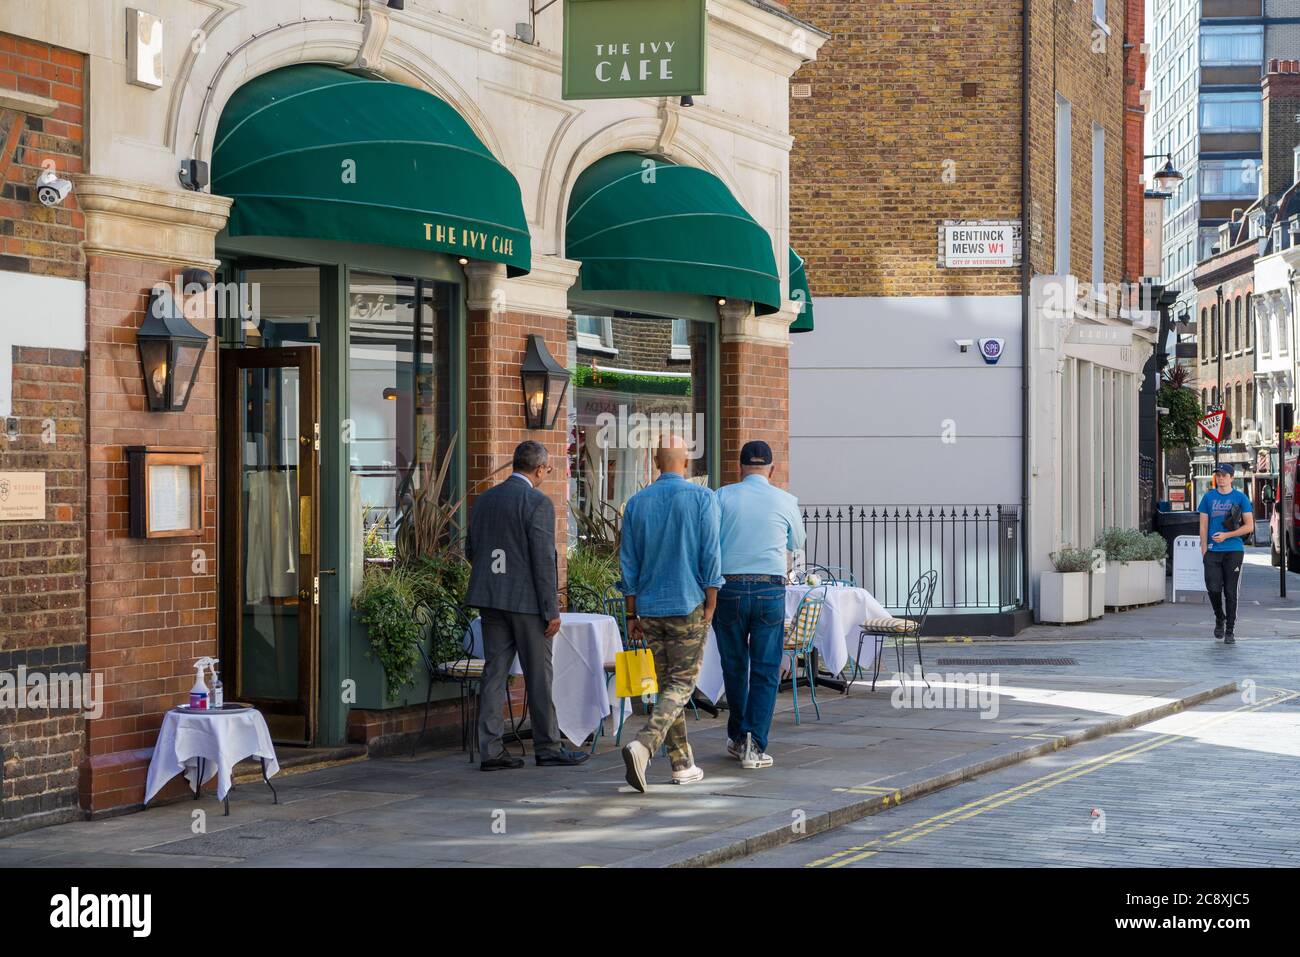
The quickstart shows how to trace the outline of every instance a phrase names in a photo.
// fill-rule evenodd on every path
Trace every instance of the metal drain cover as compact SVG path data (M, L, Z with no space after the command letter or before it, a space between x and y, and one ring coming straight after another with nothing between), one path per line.
M1077 660L1070 658L940 658L937 662L937 666L1073 666L1078 664Z

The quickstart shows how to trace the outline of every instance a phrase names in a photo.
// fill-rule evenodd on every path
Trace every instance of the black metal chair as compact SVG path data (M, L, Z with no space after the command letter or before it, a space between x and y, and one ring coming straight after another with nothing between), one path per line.
M911 586L903 616L871 619L863 623L860 633L858 649L853 661L853 675L845 685L844 693L860 674L860 657L863 645L868 635L875 639L872 688L873 693L879 675L884 643L887 638L893 638L899 675L904 674L904 657L906 638L911 635L914 639L922 679L929 688L928 680L924 675L920 639L926 620L931 609L938 576L934 569L922 574Z
M413 746L413 752L427 730L430 713L433 686L438 680L458 683L462 737L462 750L468 750L471 764L477 750L477 729L481 689L485 660L471 655L465 645L474 617L467 608L445 599L436 599L431 602L422 602L415 611L425 625L431 639L428 652L423 642L416 645L429 677L429 687L421 731ZM519 727L528 709L526 696L520 718L516 721L510 696L507 691L507 702L510 713L511 730L507 737L512 736L526 755ZM431 654L441 648L463 649L463 655L446 661L433 660L439 655Z

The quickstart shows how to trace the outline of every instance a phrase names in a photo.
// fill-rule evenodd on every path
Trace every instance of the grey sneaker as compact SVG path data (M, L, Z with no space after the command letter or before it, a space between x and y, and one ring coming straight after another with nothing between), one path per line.
M726 749L728 754L734 758L741 759L744 748L744 740L733 740L728 738Z
M760 750L754 743L751 734L747 734L740 759L742 768L747 769L761 769L771 767L774 762L771 756Z
M650 761L650 755L646 747L638 741L634 741L622 748L622 755L625 763L627 783L639 792L645 793L646 789L646 770Z

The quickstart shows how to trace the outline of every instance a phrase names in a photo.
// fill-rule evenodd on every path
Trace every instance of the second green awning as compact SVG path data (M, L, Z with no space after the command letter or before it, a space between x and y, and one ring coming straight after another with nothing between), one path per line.
M493 156L453 107L426 91L317 64L301 64L263 74L236 91L221 114L211 159L212 192L235 199L227 227L231 236L287 236L409 247L506 264L511 276L529 272L531 265L530 237L517 180Z
M813 302L803 260L791 246L789 250L789 273L790 299L796 303L798 315L788 328L791 333L811 332L814 328L813 313Z
M566 230L566 257L582 262L580 280L585 290L677 292L753 301L758 315L780 311L783 296L770 237L717 177L701 169L677 165L626 151L599 159L579 176L569 202Z

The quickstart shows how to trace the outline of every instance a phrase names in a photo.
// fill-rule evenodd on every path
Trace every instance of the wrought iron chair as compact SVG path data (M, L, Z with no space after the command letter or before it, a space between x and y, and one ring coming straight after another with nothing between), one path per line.
M802 598L785 632L783 657L790 659L790 672L793 695L796 725L800 723L800 716L798 692L798 662L803 659L805 673L818 721L820 718L820 710L816 695L816 678L812 664L812 655L817 626L826 598L826 585L820 585L810 589Z
M792 576L792 584L805 584L809 575L816 575L822 584L839 584L857 587L857 581L852 572L843 566L835 565L808 564Z
M462 733L462 750L468 750L471 764L477 751L477 728L481 689L485 660L471 655L465 645L474 617L467 608L445 599L421 602L416 611L432 639L427 652L423 641L416 644L429 678L429 687L421 731L413 746L413 752L427 730L434 682L449 681L459 685L459 698ZM527 711L526 697L520 717L516 721L512 700L507 690L507 702L510 713L510 734L521 747L521 753L526 753L520 733L519 725ZM433 660L439 655L429 653L450 647L464 649L463 656L444 661Z
M880 671L880 666L885 640L893 637L899 675L904 674L904 657L906 637L913 637L923 680L929 688L928 681L924 675L920 639L926 620L931 609L938 576L936 570L929 570L921 575L911 586L903 616L871 619L863 623L860 633L858 649L853 661L853 675L845 687L845 692L860 674L860 657L863 645L868 635L875 639L872 689L873 693Z
M631 639L627 628L626 605L625 598L618 590L614 590L604 597L603 613L613 617L618 625L623 651L643 650L645 646L643 641ZM615 739L617 745L621 745L621 737L625 716L625 708L620 700L618 725ZM614 679L616 671L615 661L604 662L607 688ZM604 733L604 722L602 719L592 736L591 753L595 753L598 740Z

